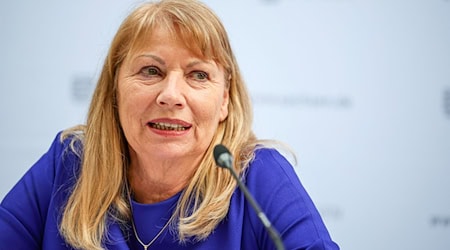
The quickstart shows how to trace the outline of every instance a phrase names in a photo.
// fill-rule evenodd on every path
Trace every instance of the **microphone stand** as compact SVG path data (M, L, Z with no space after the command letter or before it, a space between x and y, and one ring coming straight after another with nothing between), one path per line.
M231 154L228 149L224 145L219 144L214 147L214 156L217 166L228 169L238 184L239 187L243 193L246 199L250 204L253 208L266 229L275 245L277 250L284 250L285 248L282 241L280 236L276 229L273 227L270 221L262 210L259 205L253 197L244 183L240 179L236 172L232 166L232 158Z

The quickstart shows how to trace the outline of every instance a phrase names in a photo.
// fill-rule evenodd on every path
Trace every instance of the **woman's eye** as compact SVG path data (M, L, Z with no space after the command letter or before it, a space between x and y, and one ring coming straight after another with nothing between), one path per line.
M208 78L208 74L204 72L200 71L196 71L191 74L194 79L197 80L207 80Z
M145 68L141 69L141 73L142 73L148 76L153 76L158 75L160 74L160 70L156 67L154 66L150 66L148 67L143 67Z

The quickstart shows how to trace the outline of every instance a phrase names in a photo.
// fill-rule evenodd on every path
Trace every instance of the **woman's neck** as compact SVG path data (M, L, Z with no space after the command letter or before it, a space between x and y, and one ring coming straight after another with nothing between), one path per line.
M143 161L132 161L132 162L129 168L128 179L134 199L138 202L148 204L159 202L167 199L173 196L185 188L188 184L197 168L198 163L194 163L191 165L177 165L173 163L164 163L160 161L152 161L158 164L150 163L145 164Z

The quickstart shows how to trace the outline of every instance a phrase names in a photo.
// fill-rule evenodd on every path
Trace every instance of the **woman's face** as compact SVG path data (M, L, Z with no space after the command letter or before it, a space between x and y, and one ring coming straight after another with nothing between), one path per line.
M228 90L223 67L211 60L207 60L189 50L180 42L167 35L163 30L156 30L148 40L143 48L129 55L124 61L119 71L118 78L118 108L121 125L130 147L132 157L155 157L163 161L180 160L184 162L197 161L203 156L213 137L220 121L224 120L228 114Z

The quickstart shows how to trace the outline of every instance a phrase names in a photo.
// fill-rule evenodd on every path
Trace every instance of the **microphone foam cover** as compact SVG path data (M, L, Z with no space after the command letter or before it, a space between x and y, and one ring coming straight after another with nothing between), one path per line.
M223 167L221 163L221 161L219 161L220 156L225 153L226 154L231 155L231 154L227 148L223 145L221 144L217 144L214 148L213 155L214 153L214 157L216 164Z

